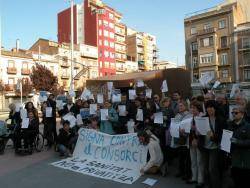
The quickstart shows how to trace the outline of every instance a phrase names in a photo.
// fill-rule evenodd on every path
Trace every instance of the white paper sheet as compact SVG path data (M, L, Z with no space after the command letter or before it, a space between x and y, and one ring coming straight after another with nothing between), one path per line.
M112 97L112 103L119 102L121 102L121 94L113 94Z
M201 85L205 86L214 78L209 74L204 74L199 80L201 84Z
M137 113L136 118L137 121L143 121L143 110L141 109L137 109Z
M129 100L134 100L136 97L136 90L129 90Z
M212 88L215 89L221 84L219 81L216 81L213 86Z
M23 119L27 118L27 110L25 109L20 109L20 113L21 119Z
M83 92L84 93L82 93L80 98L84 100L89 100L89 99L91 95L91 91L86 88L85 88Z
M104 121L109 120L107 119L108 115L108 109L102 109L100 110L101 114L101 120Z
M69 96L74 97L76 96L75 91L72 89L70 89L69 94Z
M119 116L126 116L126 105L118 105Z
M221 150L226 151L228 153L230 153L231 147L231 139L233 135L233 132L228 130L226 130L224 129L223 131L221 143Z
M194 118L197 131L202 135L207 135L207 134L211 129L210 130L209 118L207 117L196 117Z
M46 117L52 117L52 107L46 107Z
M166 92L168 92L168 88L167 81L165 79L162 84L162 85L161 89L163 93Z
M163 124L163 113L161 112L157 112L159 113L155 113L154 116L154 123L159 124Z
M90 109L89 107L90 111L89 110L90 114L91 115L95 115L97 112L97 104L90 104Z
M22 128L23 129L27 129L29 125L29 118L26 118L22 119L21 129Z
M137 84L138 89L140 87L144 87L144 83L143 80L139 80L138 79Z
M152 96L152 89L146 89L146 96L147 98L151 98Z
M70 122L70 126L71 128L75 126L76 124L76 118L70 113L69 113L64 116L63 117L64 120L68 120Z
M82 117L81 114L78 114L76 119L78 119L76 121L77 125L83 125Z
M63 101L61 100L56 100L56 107L60 110L64 109L63 108Z
M141 183L151 186L153 186L158 180L153 179L149 178L146 179L146 180Z
M230 98L233 98L235 95L237 90L239 90L239 84L233 84L232 89L230 94Z
M180 122L180 128L185 130L185 133L190 133L191 128L192 118L187 118L189 119L185 119Z
M135 122L132 120L131 120L127 122L127 125L128 133L134 133L135 131L134 132Z
M15 110L16 112L20 112L20 110L22 107L23 106L19 103L16 104L16 109Z
M180 125L180 121L176 120L178 119L172 118L171 117L170 131L170 135L175 138L179 138L179 131Z
M113 88L113 82L107 82L107 86L109 91L111 91Z
M97 103L99 104L103 104L104 100L103 94L97 94Z

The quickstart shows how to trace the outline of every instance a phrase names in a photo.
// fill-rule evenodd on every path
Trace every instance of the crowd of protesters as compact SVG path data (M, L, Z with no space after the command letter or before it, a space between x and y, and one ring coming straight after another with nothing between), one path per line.
M134 122L134 131L138 133L139 140L143 145L148 145L149 151L149 158L147 164L141 170L142 174L159 174L166 176L168 172L168 166L173 164L174 159L178 158L178 172L175 177L181 178L188 184L194 184L196 188L207 186L211 188L218 188L222 187L222 180L225 172L230 168L235 187L243 188L248 186L248 179L250 176L250 103L247 102L245 95L241 92L236 93L234 97L235 104L231 111L229 109L229 103L225 94L215 94L209 91L200 96L194 97L189 100L183 99L180 92L176 91L170 96L163 94L154 94L152 98L146 97L145 92L139 92L133 100L129 100L128 94L122 94L121 102L112 103L111 100L104 100L102 104L97 104L97 110L96 115L90 115L86 118L82 118L82 123L72 127L71 122L63 119L64 116L70 113L76 118L81 113L81 109L85 109L89 108L91 104L96 104L96 100L93 98L87 100L76 99L75 104L71 97L67 97L67 103L58 109L54 95L49 95L47 100L41 104L42 117L39 120L38 112L39 110L35 108L32 102L28 102L25 107L29 120L29 125L26 131L22 132L20 112L16 112L15 104L9 105L10 111L9 117L11 120L11 124L17 126L16 132L12 139L16 142L16 147L20 147L20 138L25 139L24 147L28 147L34 137L33 133L27 130L39 130L39 122L44 125L44 136L47 141L47 147L51 148L54 144L61 155L71 156L77 140L77 131L82 127L93 129L109 134L124 134L128 133L128 122ZM192 118L190 134L183 129L179 129L179 138L172 137L170 132L171 118L181 121ZM211 130L205 135L201 135L197 129L195 121L195 117L208 117ZM219 148L224 130L229 130L233 132L231 140L231 152L227 153ZM163 112L163 124L154 123L154 115L159 112ZM108 109L108 115L107 120L101 120L100 109ZM57 113L62 119L61 123L62 127L57 131L56 124ZM122 104L126 106L126 111L124 115L120 115L118 106ZM46 107L52 107L52 116L47 118L46 113ZM138 110L142 110L143 114L143 119L137 118Z

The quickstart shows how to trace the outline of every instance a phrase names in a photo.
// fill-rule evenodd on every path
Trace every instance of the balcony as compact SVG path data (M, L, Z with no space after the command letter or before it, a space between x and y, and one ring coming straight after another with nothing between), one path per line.
M116 70L117 71L121 72L125 72L125 68L121 67L117 67Z
M239 50L240 51L250 51L250 44L245 44L244 46L243 44Z
M15 84L6 84L5 87L5 91L9 92L10 91L14 91L15 86L13 85Z
M63 79L69 79L70 75L69 77L69 74L62 74L61 77Z
M30 70L26 68L22 68L21 70L21 74L24 75L29 75L30 74Z
M7 69L7 73L10 74L16 74L17 73L17 69L14 67L8 67Z
M67 62L63 61L62 63L61 61L61 66L64 67L70 67L70 64Z
M115 31L115 34L123 37L125 36L125 32Z
M200 30L198 32L198 36L204 35L211 34L216 32L216 28L210 28L206 29Z
M222 77L218 80L222 83L231 83L232 82L232 78L231 77L223 78Z

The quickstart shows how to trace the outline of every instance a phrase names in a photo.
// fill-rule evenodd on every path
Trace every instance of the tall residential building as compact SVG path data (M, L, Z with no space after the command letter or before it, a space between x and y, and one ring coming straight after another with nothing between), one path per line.
M127 47L127 55L132 58L139 63L138 64L139 70L143 71L146 70L151 70L153 69L153 65L156 61L157 57L156 38L156 37L147 33L139 32L136 31L132 29L128 28L127 31L126 41Z
M186 57L186 68L192 72L191 78L193 83L197 82L200 77L205 74L210 74L214 79L219 81L225 84L237 81L236 74L237 66L235 63L235 51L234 38L233 36L235 27L240 24L245 22L246 18L243 10L239 3L235 2L231 3L224 3L212 8L190 14L184 19L185 31Z

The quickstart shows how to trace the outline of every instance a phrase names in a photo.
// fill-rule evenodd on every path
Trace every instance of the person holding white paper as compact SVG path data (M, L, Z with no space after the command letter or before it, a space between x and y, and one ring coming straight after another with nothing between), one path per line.
M244 116L245 110L242 106L238 106L234 108L232 112L233 116L233 121L230 122L228 128L231 131L233 131L233 135L231 139L231 146L232 166L231 171L232 177L234 181L235 187L240 188L245 187L249 184L250 164L250 124L245 121Z
M16 105L13 103L12 102L9 106L10 111L9 114L9 118L11 121L11 125L10 129L13 130L14 130L15 127L20 125L21 120L20 111L20 109L18 113L16 110Z
M107 120L101 120L100 127L100 131L104 133L111 134L111 135L115 134L113 127L114 125L115 127L118 122L118 115L115 109L113 108L112 107L111 102L110 104L107 100L104 104L104 108L108 110L108 113L106 118L105 119Z
M39 120L38 114L38 110L35 108L33 103L31 102L27 102L25 106L25 110L26 108L27 112L32 111L34 112L35 118L37 118Z

